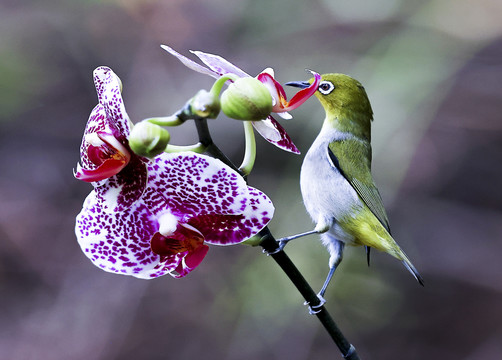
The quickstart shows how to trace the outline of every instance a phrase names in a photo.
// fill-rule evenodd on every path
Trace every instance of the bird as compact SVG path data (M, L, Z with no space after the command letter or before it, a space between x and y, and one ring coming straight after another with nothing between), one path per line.
M325 302L324 295L336 269L342 260L345 245L365 246L368 264L372 248L388 253L402 262L406 268L423 287L424 280L392 236L387 215L382 200L371 173L372 150L371 145L371 124L373 120L373 112L365 89L360 82L347 75L338 73L323 74L315 95L324 109L326 114L321 130L306 154L300 171L300 187L305 208L315 224L314 230L278 239L280 252L289 241L300 237L317 233L330 254L328 275L318 295L321 307ZM285 84L293 87L306 88L310 86L314 79L307 81L293 81Z

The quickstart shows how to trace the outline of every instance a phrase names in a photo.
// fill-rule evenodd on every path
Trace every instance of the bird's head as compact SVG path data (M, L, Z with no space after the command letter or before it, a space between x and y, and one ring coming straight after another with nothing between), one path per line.
M351 124L343 124L349 127L360 127L369 129L373 114L370 103L365 90L360 82L347 75L336 73L330 73L328 74L323 74L315 95L318 98L326 112L327 118L343 122L350 120ZM286 85L302 88L308 87L314 80L313 78L307 81L295 81L286 83Z

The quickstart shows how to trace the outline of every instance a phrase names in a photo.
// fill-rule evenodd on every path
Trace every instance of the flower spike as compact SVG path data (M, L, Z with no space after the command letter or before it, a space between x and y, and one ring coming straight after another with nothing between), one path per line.
M94 189L88 196L76 220L76 236L85 255L97 266L109 272L149 279L168 274L177 277L184 277L199 265L208 252L208 244L227 245L240 243L255 235L267 225L273 216L274 208L269 198L263 193L248 186L243 178L236 172L219 160L191 152L169 154L162 152L156 156L157 146L164 148L169 137L166 133L159 146L155 141L157 136L156 125L150 124L137 125L138 134L134 137L120 92L120 81L110 68L101 67L95 70L94 77L99 103L92 111L87 124L81 147L81 162L75 172L76 178L93 183ZM131 136L149 151L143 152L152 159L132 153L129 143Z

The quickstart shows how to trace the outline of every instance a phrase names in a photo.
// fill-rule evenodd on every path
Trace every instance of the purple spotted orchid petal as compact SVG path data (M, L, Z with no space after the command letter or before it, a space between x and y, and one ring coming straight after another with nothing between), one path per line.
M88 197L81 212L77 217L76 234L84 253L98 266L106 271L148 279L168 274L177 277L185 276L198 266L209 250L206 244L227 245L239 243L253 236L266 226L273 216L274 208L269 198L258 190L248 187L242 177L219 160L194 153L164 154L156 156L148 165L148 179L145 190L137 200L128 207L117 205L116 200L99 194L96 188Z
M258 133L269 142L283 150L296 154L300 154L300 152L282 126L270 115L267 119L259 121L253 122L253 126Z
M178 266L181 256L161 257L151 251L150 240L157 230L157 222L145 205L138 202L120 212L113 213L103 210L105 206L93 190L86 199L82 211L77 215L76 224L76 235L83 252L95 265L106 271L126 275L130 275L141 278L151 278L160 276L171 272Z
M215 214L226 215L243 213L246 207L248 188L243 178L236 172L217 159L188 152L180 156L165 154L155 157L148 167L148 187L143 197L153 213L164 213L166 206L171 213L183 221L200 214Z
M273 216L274 208L269 198L262 192L249 186L248 200L243 213L238 215L228 215L206 214L193 217L188 223L204 233L206 242L215 245L229 245L242 242L244 238L247 239L255 235L267 225Z
M147 179L146 166L147 159L138 157L130 150L127 139L131 130L130 120L125 109L121 94L121 82L117 75L108 67L98 67L94 72L94 81L98 97L98 104L92 111L86 126L81 146L81 165L77 163L77 169L73 172L76 178L83 181L92 182L96 190L96 196L107 200L108 211L112 211L118 206L129 206L140 197L145 188Z
M106 203L108 211L119 211L123 208L127 208L140 199L147 185L147 176L148 178L147 168L148 160L134 155L127 166L116 175L107 179L95 187L96 195Z
M119 77L108 67L101 66L95 69L93 75L95 85L98 97L98 101L104 108L105 115L106 117L105 122L112 130L112 134L121 142L125 145L131 129L130 121L125 108L121 94L121 90L122 86ZM88 132L93 132L97 130L96 128L88 127ZM99 122L95 124L98 128L100 124Z

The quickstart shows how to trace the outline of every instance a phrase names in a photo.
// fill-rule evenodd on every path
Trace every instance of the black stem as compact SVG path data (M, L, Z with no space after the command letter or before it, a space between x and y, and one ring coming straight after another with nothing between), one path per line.
M354 346L347 340L330 315L324 306L320 306L320 300L317 295L284 251L275 252L279 245L271 233L268 227L266 227L260 231L261 240L260 244L265 252L271 256L286 274L293 283L309 305L315 307L317 317L340 350L344 359L353 360L358 360L360 359L355 350ZM227 165L240 173L238 169L214 143L211 137L206 118L196 118L190 117L194 119L200 142L206 147L206 153L214 157L219 159Z
M203 118L198 118L200 119L195 119L195 123L199 138L199 142L206 147L205 152L214 157L220 160L233 169L238 172L242 175L242 174L232 161L215 145L211 137L207 123L207 120Z
M360 359L356 352L354 347L345 337L334 321L329 313L324 306L320 306L320 300L317 295L291 260L284 251L275 252L279 246L268 228L266 226L259 234L262 236L260 244L266 253L270 255L286 274L293 283L304 298L308 305L315 308L318 312L315 314L324 327L340 350L344 359L355 360Z

